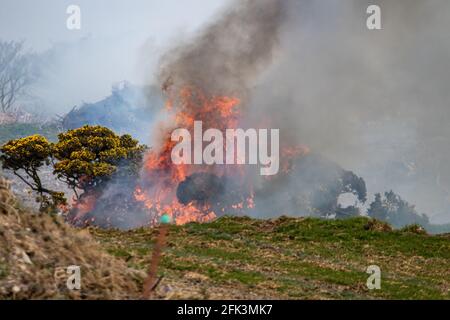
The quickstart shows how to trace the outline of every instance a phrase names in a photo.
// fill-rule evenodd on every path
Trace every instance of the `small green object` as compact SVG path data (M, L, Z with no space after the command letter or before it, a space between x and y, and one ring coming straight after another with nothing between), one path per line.
M171 217L167 214L165 214L161 216L160 221L163 224L169 224L171 221Z

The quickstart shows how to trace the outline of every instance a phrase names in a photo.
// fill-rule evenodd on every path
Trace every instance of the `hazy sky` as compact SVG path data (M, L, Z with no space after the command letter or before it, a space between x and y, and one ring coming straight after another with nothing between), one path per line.
M103 37L109 37L119 34L136 34L160 41L172 36L178 32L193 30L204 23L228 1L224 0L193 0L187 1L169 0L31 0L0 0L0 38L12 40L26 40L27 44L36 50L43 50L49 48L53 43L63 41L72 41L84 36ZM82 18L82 29L78 31L69 31L66 27L67 14L65 9L72 4L80 6Z
M40 98L32 100L36 106L27 105L28 108L43 110L50 114L64 114L74 106L87 102L95 102L110 94L112 85L125 80L137 84L152 82L161 54L170 46L193 33L211 20L229 0L191 0L187 1L171 0L162 1L158 0L0 0L0 40L24 41L27 49L38 54L42 62L44 74L33 88L33 96ZM78 5L81 10L81 30L67 30L66 23L69 16L66 12L69 5Z

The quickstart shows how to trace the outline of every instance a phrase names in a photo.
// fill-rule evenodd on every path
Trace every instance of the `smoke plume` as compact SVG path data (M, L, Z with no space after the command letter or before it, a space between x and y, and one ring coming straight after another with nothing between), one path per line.
M265 69L268 63L273 57L278 46L278 32L283 19L283 1L277 0L246 0L244 1L236 1L210 25L188 42L170 50L162 59L160 78L162 86L173 84L178 87L187 85L203 89L207 95L236 95L242 99L252 82L261 71Z
M419 211L429 214L437 222L449 221L450 157L448 146L450 131L447 124L450 116L448 84L450 80L450 42L444 38L450 26L450 3L441 0L423 1L418 0L380 1L317 1L302 0L284 2L288 9L281 29L279 53L275 62L252 92L251 114L255 117L272 119L272 126L279 127L284 138L308 145L314 152L322 154L344 167L352 170L365 179L370 194L392 189L410 202L416 204ZM382 30L371 31L366 28L366 9L371 4L378 4L382 11Z
M450 133L447 123L450 116L448 84L450 80L450 47L446 33L450 26L450 2L442 0L359 1L266 0L254 1L235 1L200 33L175 47L162 57L159 79L162 88L180 88L187 85L199 88L210 95L232 95L244 100L247 122L256 126L270 119L270 127L281 129L281 143L286 142L290 145L308 145L316 154L320 154L363 177L366 181L369 195L392 189L438 222L450 221L447 211L450 203L450 159L448 144ZM373 4L381 5L383 30L368 30L366 26L367 7Z

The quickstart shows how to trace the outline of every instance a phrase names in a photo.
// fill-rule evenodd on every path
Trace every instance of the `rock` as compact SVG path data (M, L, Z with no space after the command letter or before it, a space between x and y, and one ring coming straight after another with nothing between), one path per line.
M22 249L18 247L16 247L15 250L15 254L18 261L27 264L33 264L30 258L26 252Z
M33 264L31 260L26 252L22 250L21 255L22 255L21 260L27 264Z

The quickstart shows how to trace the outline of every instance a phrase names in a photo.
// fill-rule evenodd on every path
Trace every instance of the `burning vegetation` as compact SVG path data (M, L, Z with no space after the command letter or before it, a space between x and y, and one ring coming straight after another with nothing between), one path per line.
M77 226L97 225L103 227L133 228L146 225L153 225L166 213L177 225L192 222L206 222L226 214L241 215L264 214L272 210L271 216L281 214L326 216L337 209L337 198L343 192L355 193L361 202L365 201L365 184L355 176L326 161L317 161L308 148L297 141L285 139L281 145L280 172L275 176L261 178L256 172L257 166L245 165L238 152L231 154L237 165L213 164L174 164L171 155L176 143L170 136L174 129L183 128L193 135L196 121L201 121L204 130L217 129L223 133L230 129L271 127L270 118L256 120L249 112L252 88L258 78L269 65L277 50L279 29L284 12L282 0L240 1L190 42L170 50L161 60L160 87L166 99L162 119L153 135L151 149L147 150L129 135L117 136L109 129L98 126L87 126L60 134L56 144L45 142L46 154L34 166L40 166L45 162L53 166L54 174L73 190L73 200L67 205L54 201L54 206L66 210L66 220ZM34 170L24 180L39 177ZM227 137L223 148L234 141ZM310 178L310 174L318 174L314 180Z
M192 221L207 221L224 214L243 214L254 207L254 185L253 174L247 166L205 165L174 165L171 160L171 152L175 144L171 139L171 131L177 128L187 129L192 134L195 121L202 121L205 129L214 128L223 132L227 129L235 129L244 123L250 83L269 62L276 46L278 30L282 13L281 1L269 1L265 0L240 2L197 36L192 42L173 49L162 60L160 78L161 86L167 97L166 109L169 121L162 125L154 143L157 147L147 155L141 177L141 184L135 192L136 199L142 201L148 208L153 222L163 213L170 215L176 223L184 223Z
M177 224L182 224L193 221L205 222L226 213L238 213L239 209L245 209L252 200L245 201L253 196L248 189L242 187L245 181L245 166L231 168L224 165L206 165L174 164L171 157L172 151L175 144L172 140L170 132L175 128L184 128L190 132L194 131L194 121L199 120L204 121L204 125L210 128L217 128L222 131L237 127L241 118L240 100L234 97L218 96L209 97L201 91L192 88L184 87L176 94L169 93L169 99L166 105L170 120L160 135L163 139L160 147L148 153L144 162L140 185L135 192L136 200L143 202L149 211L151 221L157 221L160 216L165 213L172 217ZM228 196L229 179L236 181L235 185L240 187L235 191L241 196ZM166 91L171 90L166 83L164 87Z
M2 148L3 167L10 170L38 194L42 210L62 211L71 224L82 227L90 225L127 229L156 224L164 213L178 225L190 222L207 222L224 215L247 215L261 217L270 217L282 215L328 217L348 217L360 214L359 208L367 201L366 183L362 178L319 155L320 150L310 150L297 131L302 131L289 125L289 119L281 123L276 115L259 112L256 116L255 89L278 53L280 28L286 13L285 1L279 0L238 1L201 32L194 36L191 40L171 49L162 57L158 78L159 96L164 96L165 103L161 101L161 115L152 110L152 118L161 121L155 125L149 150L129 135L118 136L109 128L98 126L86 126L60 134L56 143L51 143L41 136L34 136L11 141ZM280 128L279 174L261 177L257 174L258 166L248 165L238 152L231 153L235 165L202 163L196 160L196 151L194 147L194 164L174 164L171 153L177 145L171 134L180 128L195 136L197 122L202 122L202 130L215 129L223 133L240 128ZM155 94L155 86L146 86L145 93L125 86L103 102L73 110L66 118L65 125L70 127L84 121L84 114L93 109L98 115L116 105L130 106L130 101L139 101L137 109L143 109ZM399 216L418 217L413 207L394 195L384 201L379 197L369 214L386 218L400 212ZM73 190L71 194L64 194L46 187L39 176L39 169L49 165L55 176ZM353 197L353 204L344 208L338 200L343 193ZM227 146L234 142L225 134L225 139L218 150L226 152ZM200 143L218 143L214 136L208 142L203 135ZM392 198L397 204L398 210L388 210ZM109 117L122 120L122 112ZM118 126L119 131L136 123ZM272 140L267 148L273 149ZM397 217L391 221L404 221ZM254 156L249 152L245 156Z

